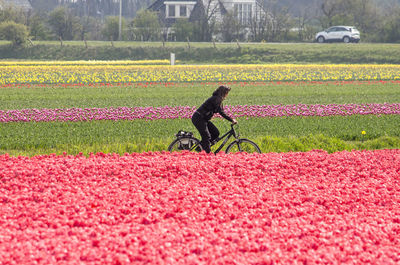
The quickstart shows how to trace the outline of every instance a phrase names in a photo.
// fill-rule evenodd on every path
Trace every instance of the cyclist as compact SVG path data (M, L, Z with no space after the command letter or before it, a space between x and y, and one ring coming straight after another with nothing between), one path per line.
M219 86L213 93L211 97L206 100L194 113L192 117L192 122L199 132L202 138L201 143L202 149L208 153L211 153L210 144L219 137L219 131L217 127L210 121L214 114L218 113L224 118L236 125L237 121L233 119L226 114L223 109L222 102L227 96L231 88L226 86Z

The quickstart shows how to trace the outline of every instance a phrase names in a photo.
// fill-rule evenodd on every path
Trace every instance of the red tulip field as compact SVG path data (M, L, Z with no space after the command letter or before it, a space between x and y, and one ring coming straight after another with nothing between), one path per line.
M252 154L220 154L172 153L164 152L117 155L99 153L91 156L51 155L24 157L0 155L0 264L236 264L400 264L400 150L376 150L328 153L324 151Z

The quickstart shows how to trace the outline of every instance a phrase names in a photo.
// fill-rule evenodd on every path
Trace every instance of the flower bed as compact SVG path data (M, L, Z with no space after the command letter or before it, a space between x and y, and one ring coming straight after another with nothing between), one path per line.
M326 153L320 150L303 153L287 153L215 155L183 153L146 153L121 156L100 154L89 156L54 156L18 157L0 156L0 261L6 264L52 264L56 263L119 264L145 263L190 264L216 264L239 263L244 264L301 263L398 264L400 249L400 149L375 151Z
M360 64L356 65L314 64L280 64L210 65L177 65L173 66L152 64L148 65L126 64L122 64L116 63L92 63L88 62L76 63L37 63L33 62L18 64L14 62L0 64L0 85L17 84L81 84L109 83L182 82L243 82L306 81L370 81L391 80L396 81L400 80L400 66L391 64L383 65L374 65Z
M126 120L147 119L151 120L162 119L171 119L190 118L197 107L181 106L172 107L168 106L163 107L138 107L82 108L56 109L33 109L11 110L0 110L0 122L26 122L33 121L37 122L60 121L80 121L103 120ZM383 104L332 104L324 105L320 104L308 105L304 104L286 105L280 105L226 106L225 110L227 114L236 117L259 117L257 118L270 117L301 116L339 116L362 115L400 115L400 103L385 103Z

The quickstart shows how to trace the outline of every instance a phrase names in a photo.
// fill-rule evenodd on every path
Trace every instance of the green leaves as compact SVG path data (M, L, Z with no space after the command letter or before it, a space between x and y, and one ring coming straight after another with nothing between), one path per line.
M28 37L28 30L26 26L22 24L18 24L13 21L7 21L0 23L0 39L4 39L8 40L12 42L13 46L20 46L24 45L27 41Z

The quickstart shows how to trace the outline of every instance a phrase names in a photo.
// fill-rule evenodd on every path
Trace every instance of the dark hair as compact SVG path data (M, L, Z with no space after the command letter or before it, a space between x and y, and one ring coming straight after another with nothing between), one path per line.
M228 94L231 89L231 88L227 86L222 85L220 86L214 91L212 95L215 96L216 96L222 99L226 94Z

